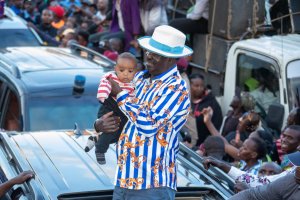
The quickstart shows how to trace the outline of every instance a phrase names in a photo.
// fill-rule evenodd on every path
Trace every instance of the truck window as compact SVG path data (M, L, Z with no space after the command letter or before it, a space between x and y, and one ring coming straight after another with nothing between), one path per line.
M265 117L269 106L273 103L280 103L279 82L279 78L278 74L275 69L275 66L269 62L265 60L244 54L240 54L238 57L237 67L236 82L236 87L241 90L239 91L248 92L255 98L256 102L255 111L259 113L263 117Z
M288 64L287 69L287 88L289 104L290 108L289 107L290 111L293 107L299 107L300 105L300 69L299 71L300 60L296 60Z

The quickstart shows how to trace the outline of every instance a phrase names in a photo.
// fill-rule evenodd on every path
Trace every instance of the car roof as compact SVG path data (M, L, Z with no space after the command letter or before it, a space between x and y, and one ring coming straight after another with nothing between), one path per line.
M263 36L259 38L243 40L238 42L234 43L232 49L239 48L244 48L249 49L249 48L259 52L265 55L270 55L275 58L280 59L277 61L281 62L283 61L282 65L291 61L295 59L299 59L300 50L299 45L300 47L300 38L299 34L289 34L287 35Z
M55 88L68 87L73 84L76 75L81 75L87 77L86 84L96 86L95 82L99 82L100 78L104 73L112 70L113 68L109 67L105 67L102 65L81 57L72 53L70 49L51 47L8 47L0 50L0 60L6 63L8 69L19 79L26 85L28 91L36 91L49 88Z
M24 22L24 20L15 14L10 8L6 7L4 9L4 17L0 19L0 29L28 29L28 28Z
M58 194L73 192L114 189L114 186L112 181L115 173L115 167L103 166L98 165L92 154L87 154L84 150L84 145L82 141L87 141L82 137L76 139L74 136L69 136L67 132L48 131L46 132L39 132L13 135L10 135L10 140L17 148L30 167L35 172L35 178L42 187L46 189L48 194L53 199L57 199Z
M84 191L107 190L112 190L114 187L114 180L117 161L116 158L115 145L111 145L106 154L106 165L101 165L97 164L94 149L87 153L84 150L87 140L91 133L90 131L83 131L79 137L75 135L73 131L44 131L40 132L28 132L18 133L14 132L2 133L2 135L9 144L9 146L15 146L11 149L17 157L16 160L26 160L26 168L34 171L36 175L35 179L41 186L47 190L52 199L56 199L59 194L84 192ZM202 180L200 175L182 164L178 168L178 187L197 187L213 189L213 185L207 183ZM186 159L182 157L180 159Z

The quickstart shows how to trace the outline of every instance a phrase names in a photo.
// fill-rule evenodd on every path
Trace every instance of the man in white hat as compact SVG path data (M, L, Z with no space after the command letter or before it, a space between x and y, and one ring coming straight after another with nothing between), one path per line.
M129 97L129 94L121 89L115 82L111 80L112 94L117 96L117 101L119 106L129 120L125 126L118 142L117 148L118 166L116 176L114 195L113 199L139 200L144 199L174 199L177 185L176 180L177 165L176 160L179 148L178 132L185 123L190 107L190 102L186 84L181 78L176 66L176 62L178 58L192 54L192 50L184 45L186 38L184 34L176 29L166 25L162 25L155 29L151 38L149 36L138 39L139 45L146 50L146 66L147 70L137 73L134 79L136 94L134 98ZM98 125L96 120L95 126L96 130Z

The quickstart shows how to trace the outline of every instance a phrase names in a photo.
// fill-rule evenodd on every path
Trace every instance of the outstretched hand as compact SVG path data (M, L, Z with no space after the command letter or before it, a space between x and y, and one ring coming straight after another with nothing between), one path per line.
M32 178L34 178L34 173L31 171L25 171L19 174L19 175L15 177L11 180L14 185L17 184L21 184L28 180Z
M207 170L209 169L211 165L219 168L226 173L228 173L231 167L230 166L230 165L223 162L215 158L211 157L207 157L203 159L202 164L203 164L205 169Z
M113 112L108 112L110 113L107 113L95 121L95 130L98 132L102 132L109 133L117 131L119 129L120 123L121 121L119 117L113 116Z
M213 110L210 106L208 107L201 110L203 111L201 111L203 115L204 124L205 123L206 123L210 121L211 121L213 114Z

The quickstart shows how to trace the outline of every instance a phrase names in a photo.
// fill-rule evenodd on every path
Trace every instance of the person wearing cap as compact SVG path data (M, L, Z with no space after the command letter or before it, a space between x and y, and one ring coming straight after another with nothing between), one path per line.
M179 140L178 135L179 131L184 124L190 108L190 101L185 81L181 78L176 66L177 58L183 57L192 54L192 50L184 45L186 38L184 34L176 29L166 25L156 27L152 36L146 36L138 39L139 44L146 52L146 70L136 74L133 80L136 92L134 97L129 97L128 92L122 91L118 84L111 80L111 93L117 95L117 101L120 108L124 114L128 117L128 121L124 128L117 145L117 157L118 161L113 199L129 199L133 200L148 199L175 199L177 183L176 172L177 174L176 160L179 147ZM96 120L95 125L96 131L101 125L101 118L100 121Z
M59 29L63 27L65 23L64 18L63 20L65 12L65 11L63 7L58 5L54 5L56 6L50 6L49 9L50 10L54 13L54 20L51 25L56 29L58 30Z

